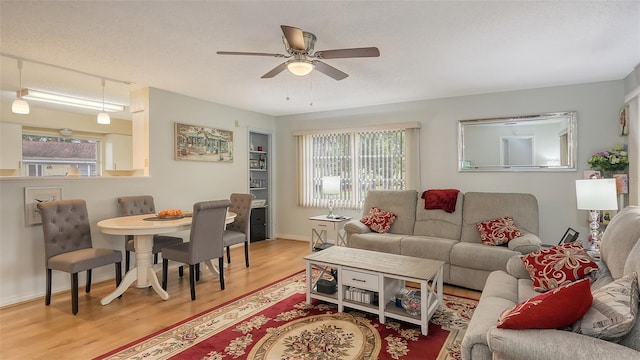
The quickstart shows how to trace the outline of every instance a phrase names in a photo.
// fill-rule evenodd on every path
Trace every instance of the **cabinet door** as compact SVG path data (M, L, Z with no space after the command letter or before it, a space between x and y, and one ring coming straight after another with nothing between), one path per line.
M253 208L251 213L250 234L250 241L253 242L267 239L266 238L266 226L267 222L266 215L266 208L262 207L263 208Z
M104 137L104 146L105 150L104 161L104 169L111 170L128 170L133 168L132 143L132 137L128 135L113 134L109 134Z
M19 169L22 161L22 127L20 124L6 123L0 123L0 169Z

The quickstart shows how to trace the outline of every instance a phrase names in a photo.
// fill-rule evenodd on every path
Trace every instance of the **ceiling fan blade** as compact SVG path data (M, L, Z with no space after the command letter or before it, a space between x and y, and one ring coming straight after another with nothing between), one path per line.
M374 47L368 47L364 48L338 49L332 50L316 51L312 57L323 59L350 58L363 57L379 57L380 55L378 48Z
M282 54L270 53L247 52L242 52L222 51L215 52L219 55L243 55L258 56L262 56L279 57L284 58L288 56L286 56Z
M273 69L268 72L261 77L262 78L272 78L280 73L286 69L286 62L277 66Z
M338 81L344 79L349 75L339 70L338 69L318 60L315 60L311 62L315 65L315 69L328 76Z
M304 35L302 30L296 27L287 26L285 25L281 25L281 28L286 39L290 47L295 50L304 51L306 50L304 39Z

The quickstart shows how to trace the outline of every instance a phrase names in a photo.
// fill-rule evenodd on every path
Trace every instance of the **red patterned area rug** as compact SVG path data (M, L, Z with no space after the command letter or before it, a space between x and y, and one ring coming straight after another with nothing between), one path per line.
M428 336L422 336L419 326L388 319L387 324L380 324L376 316L345 308L345 313L338 313L335 305L314 300L313 304L306 304L306 285L304 273L299 273L228 303L195 316L101 356L95 359L194 359L217 360L244 359L313 360L380 359L460 359L460 343L478 301L444 294L444 307L436 312L430 323Z

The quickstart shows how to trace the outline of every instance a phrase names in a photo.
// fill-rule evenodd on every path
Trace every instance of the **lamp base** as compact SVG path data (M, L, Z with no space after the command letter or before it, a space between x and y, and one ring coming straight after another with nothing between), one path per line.
M599 227L600 229L599 218L599 211L595 210L590 210L590 236L589 240L590 244L589 251L599 252L600 248L600 234Z

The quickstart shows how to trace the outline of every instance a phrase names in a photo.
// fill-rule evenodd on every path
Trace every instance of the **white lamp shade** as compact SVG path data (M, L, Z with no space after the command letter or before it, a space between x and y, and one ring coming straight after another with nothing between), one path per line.
M110 118L109 114L105 112L102 112L98 114L97 121L98 124L110 124Z
M338 176L326 176L322 178L322 193L325 195L333 195L340 194L340 177Z
M305 61L292 61L287 64L287 69L292 73L298 76L304 76L308 74L312 71L314 67L312 63Z
M588 179L584 180L576 180L576 187L577 209L584 210L617 210L618 206L615 179Z
M18 114L29 114L30 112L29 104L24 100L20 98L13 100L12 107L12 112Z

